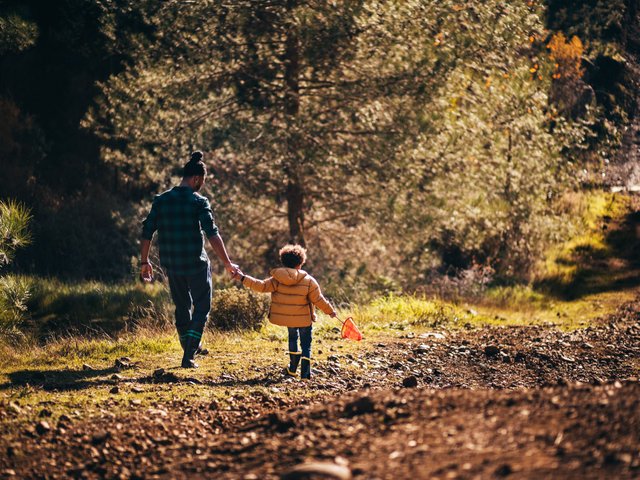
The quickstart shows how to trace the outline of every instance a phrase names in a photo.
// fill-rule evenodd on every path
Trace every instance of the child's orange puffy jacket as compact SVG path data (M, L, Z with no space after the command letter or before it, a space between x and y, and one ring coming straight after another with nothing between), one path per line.
M270 322L277 325L289 327L305 327L310 326L316 317L314 305L330 316L335 310L322 294L318 283L313 277L303 270L281 267L271 271L271 278L260 280L246 275L241 284L255 291L263 293L271 293L271 305L269 315Z

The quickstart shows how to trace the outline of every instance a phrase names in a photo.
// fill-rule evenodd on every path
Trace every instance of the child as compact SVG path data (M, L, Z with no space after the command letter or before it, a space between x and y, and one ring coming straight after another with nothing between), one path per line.
M238 270L237 276L243 285L255 291L272 295L269 316L270 323L288 327L290 364L285 373L294 377L299 363L301 367L301 378L309 379L311 375L310 364L312 333L312 323L316 321L315 306L334 319L337 315L336 311L324 297L316 280L306 272L300 269L306 260L306 250L299 245L286 245L279 252L280 259L283 266L270 271L271 276L263 281L244 274ZM300 338L301 352L298 348L298 338Z

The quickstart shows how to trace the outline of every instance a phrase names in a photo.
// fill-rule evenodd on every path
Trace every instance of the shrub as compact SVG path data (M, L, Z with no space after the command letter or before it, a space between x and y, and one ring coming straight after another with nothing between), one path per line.
M19 329L26 320L28 316L26 304L29 294L29 285L27 281L19 277L11 276L1 276L0 281L0 334L4 340L15 341L22 335ZM17 249L26 246L30 241L30 233L28 229L28 225L31 217L29 209L18 203L0 201L0 268L10 263Z
M22 335L21 328L28 317L26 302L29 296L29 282L24 278L11 275L0 277L0 334L5 340L14 341L18 340Z
M30 240L30 233L28 229L28 225L31 218L30 210L21 204L12 201L6 202L0 200L0 267L7 265L13 260L16 250L29 244Z
M240 330L256 330L261 327L264 319L268 312L269 306L269 301L267 296L254 293L248 290L243 290L236 288L230 288L216 291L213 298L209 324L211 328L225 331Z

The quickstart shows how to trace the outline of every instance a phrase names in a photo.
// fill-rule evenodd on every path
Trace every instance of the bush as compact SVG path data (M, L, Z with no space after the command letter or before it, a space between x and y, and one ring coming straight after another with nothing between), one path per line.
M12 342L18 340L22 335L21 328L28 317L26 302L29 296L29 282L24 278L11 275L0 277L0 335L4 339Z
M216 291L213 298L209 324L211 328L225 331L242 330L257 330L262 326L263 321L269 310L269 301L267 296L254 293L248 290L244 290L236 288L231 288Z
M2 340L15 341L22 336L20 328L27 319L28 315L26 304L29 294L29 284L25 279L13 276L1 276L0 281L0 333ZM12 201L6 202L0 200L0 268L10 263L17 249L23 247L29 243L30 237L28 226L31 217L29 209L18 203Z

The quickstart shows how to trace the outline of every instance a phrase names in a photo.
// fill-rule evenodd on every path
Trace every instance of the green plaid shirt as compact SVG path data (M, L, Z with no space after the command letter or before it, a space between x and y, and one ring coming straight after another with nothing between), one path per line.
M152 207L147 217L142 223L142 238L151 241L156 230L158 231L158 241L161 265L172 274L183 275L193 275L209 267L209 260L204 247L203 231L208 239L218 234L218 229L214 223L212 210L208 199L186 186L177 186L159 195L155 196Z

